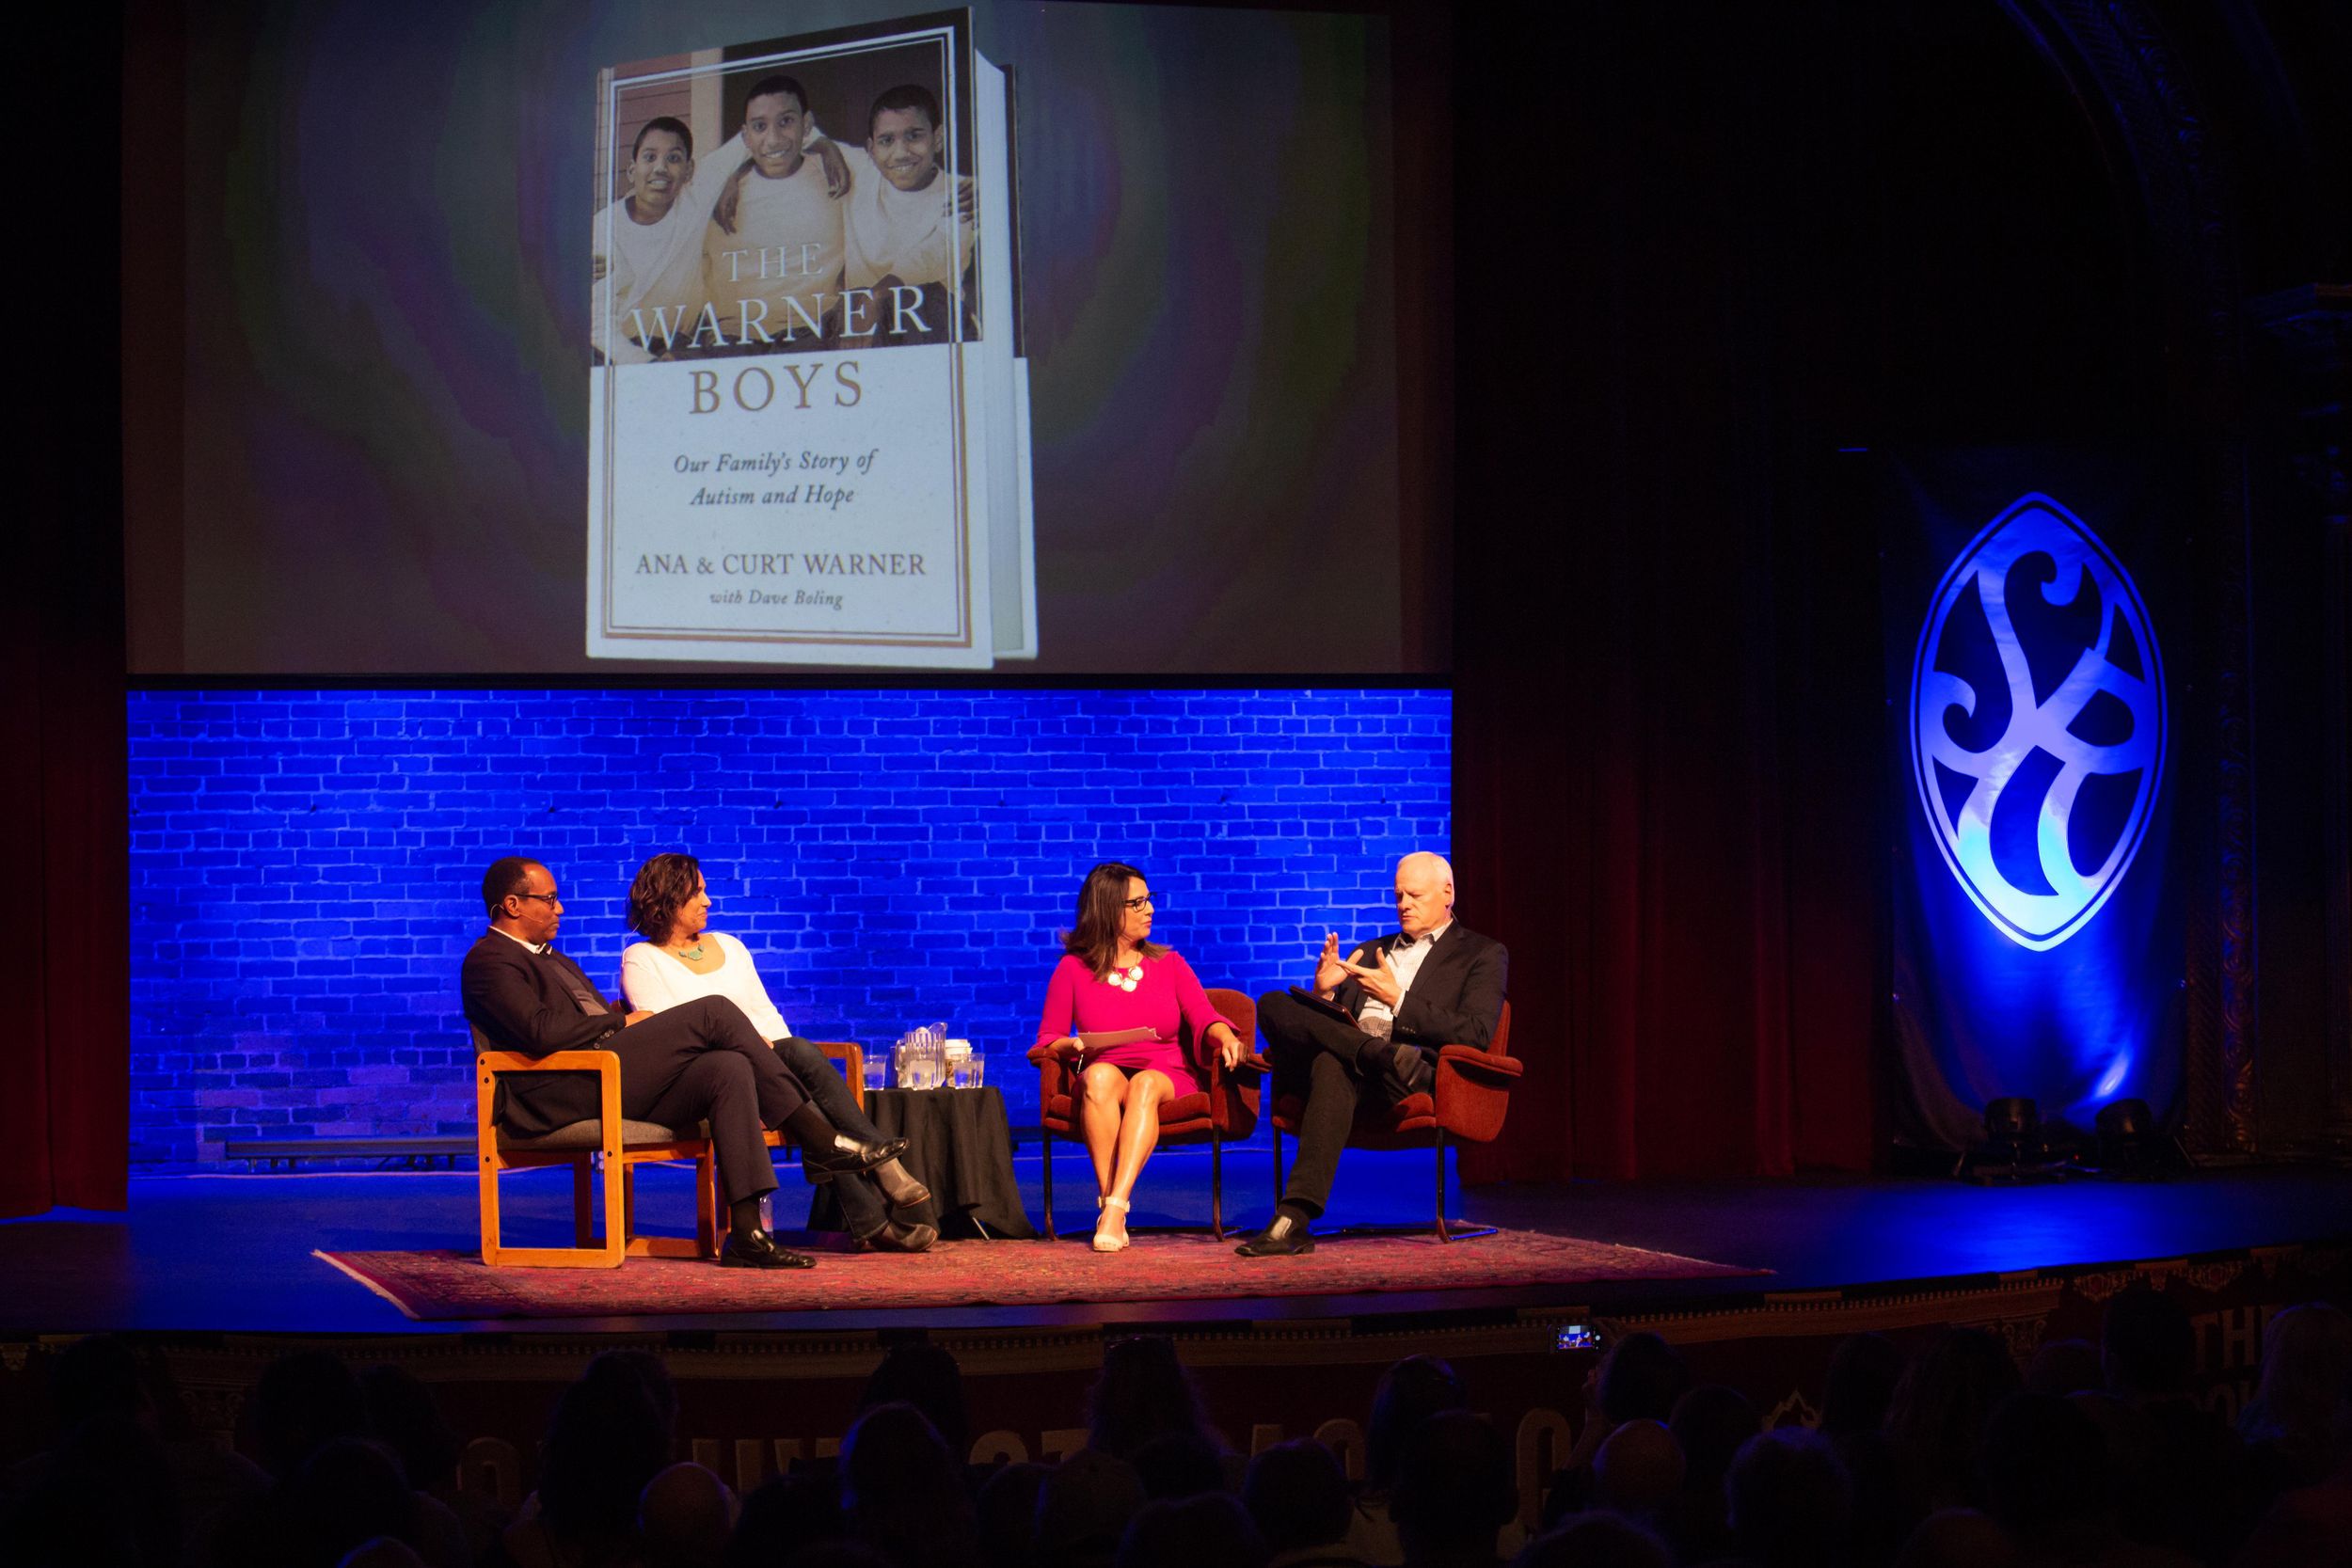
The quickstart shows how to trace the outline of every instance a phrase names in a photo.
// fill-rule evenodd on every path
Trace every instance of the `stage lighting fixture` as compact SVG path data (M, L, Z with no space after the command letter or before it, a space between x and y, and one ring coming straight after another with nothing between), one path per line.
M2122 1098L2106 1104L2095 1114L2094 1128L2099 1147L2099 1164L2103 1173L2138 1176L2160 1175L2169 1154L2177 1154L2182 1164L2189 1164L2185 1149L2162 1130L2146 1101L2136 1098Z
M2097 1111L2094 1123L2101 1139L2144 1139L2154 1130L2153 1114L2146 1101L2135 1098L2125 1098L2111 1101Z
M2020 1163L2029 1148L2037 1152L2042 1148L2041 1119L2036 1101L2029 1098L2009 1097L1990 1101L1983 1114L1989 1153L2007 1153L2011 1163Z
M1966 1175L1979 1182L2000 1180L2045 1180L2058 1175L2065 1162L2051 1160L2037 1102L2026 1097L2003 1097L1988 1101L1984 1113L1985 1144L1963 1155L1954 1169L1954 1175Z

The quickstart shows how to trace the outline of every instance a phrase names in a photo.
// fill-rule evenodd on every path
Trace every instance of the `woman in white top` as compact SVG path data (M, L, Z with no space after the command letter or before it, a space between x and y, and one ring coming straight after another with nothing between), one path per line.
M732 1000L771 1045L837 1132L866 1144L882 1143L884 1135L864 1116L842 1075L814 1044L792 1036L762 983L748 950L735 938L707 929L711 899L695 857L667 852L645 862L631 883L628 923L648 940L628 946L623 955L622 988L633 1009L654 1012L709 995ZM861 1175L843 1175L834 1180L847 1228L861 1249L917 1252L930 1248L938 1234L933 1226L892 1220L888 1211L912 1209L930 1200L930 1193L894 1158Z

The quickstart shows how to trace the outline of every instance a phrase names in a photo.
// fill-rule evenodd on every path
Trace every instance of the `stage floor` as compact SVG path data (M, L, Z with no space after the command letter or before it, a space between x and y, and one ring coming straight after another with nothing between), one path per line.
M1611 1313L1729 1308L1825 1291L2170 1259L2352 1238L2352 1173L2307 1166L2200 1172L2156 1182L2096 1180L1988 1188L1944 1180L1835 1178L1486 1187L1458 1196L1452 1212L1482 1223L1651 1249L1769 1273L1739 1278L1584 1282L1574 1286L1322 1296L1252 1295L1252 1280L1282 1261L1235 1262L1230 1298L662 1317L565 1318L544 1324L558 1332L849 1331L916 1326L961 1327L1479 1316L1571 1305ZM477 1196L470 1171L188 1176L135 1178L127 1214L65 1211L0 1225L0 1336L92 1332L373 1334L529 1331L515 1319L415 1323L312 1253L473 1249ZM1331 1223L1427 1223L1430 1164L1427 1153L1349 1154ZM1208 1158L1196 1150L1168 1150L1154 1161L1138 1194L1136 1225L1199 1224L1208 1212ZM506 1177L510 1242L559 1241L570 1223L567 1178L548 1170ZM688 1172L652 1166L641 1173L641 1228L691 1230ZM1245 1226L1263 1218L1267 1171L1246 1149L1227 1161L1227 1207ZM1092 1220L1081 1164L1066 1151L1056 1167L1062 1225L1083 1235ZM1030 1148L1015 1164L1030 1213L1040 1214L1039 1156ZM787 1171L778 1224L790 1225L806 1189Z

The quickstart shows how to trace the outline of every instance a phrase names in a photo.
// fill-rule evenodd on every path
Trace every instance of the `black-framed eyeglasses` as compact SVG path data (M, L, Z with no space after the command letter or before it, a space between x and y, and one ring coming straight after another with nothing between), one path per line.
M521 898L544 900L552 906L561 904L560 895L551 893L546 894L528 892L519 892L511 895Z
M1147 893L1146 895L1123 900L1122 907L1130 911L1138 910L1148 905L1156 906L1156 895Z

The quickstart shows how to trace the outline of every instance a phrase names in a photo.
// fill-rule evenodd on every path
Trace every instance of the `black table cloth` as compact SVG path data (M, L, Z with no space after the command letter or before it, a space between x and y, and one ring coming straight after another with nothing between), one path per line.
M1000 1090L989 1085L981 1088L885 1089L866 1091L864 1110L884 1137L907 1137L911 1143L902 1164L933 1193L932 1199L912 1211L894 1211L894 1219L937 1225L944 1236L1028 1240L1037 1234L1023 1208L1013 1173L1008 1120ZM808 1220L809 1230L842 1230L840 1207L828 1184L813 1189Z

